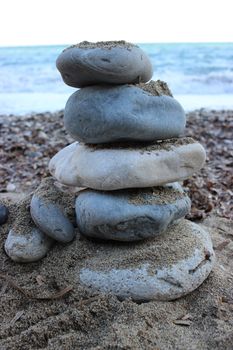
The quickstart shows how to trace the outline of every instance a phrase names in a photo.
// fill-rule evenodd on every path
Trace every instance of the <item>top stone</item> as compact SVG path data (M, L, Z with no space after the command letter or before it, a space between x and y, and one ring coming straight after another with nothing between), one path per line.
M65 83L70 86L75 87L81 87L105 83L114 84L121 84L147 82L151 79L153 73L151 63L147 55L136 45L122 41L110 41L93 43L85 41L67 48L58 57L56 63L57 67L60 72Z

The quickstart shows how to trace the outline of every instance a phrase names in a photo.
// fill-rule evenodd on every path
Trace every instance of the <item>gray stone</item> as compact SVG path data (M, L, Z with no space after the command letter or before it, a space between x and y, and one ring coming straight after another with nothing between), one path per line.
M54 241L35 226L31 219L29 210L30 198L26 197L18 203L17 210L14 223L10 230L4 247L7 254L13 261L18 262L34 262L39 260L43 258L48 252L52 245Z
M199 143L190 138L182 138L147 144L134 144L90 145L80 144L76 142L66 147L57 153L51 160L49 165L49 169L52 175L60 182L68 186L86 187L98 190L114 190L126 188L152 187L186 179L202 167L205 160L205 150Z
M89 85L100 84L104 83L119 84L142 82L146 82L150 80L152 76L152 66L148 57L143 50L132 44L121 41L122 42L111 42L93 43L83 42L66 49L58 56L56 63L57 67L61 74L63 79L66 84L75 87L81 87Z
M9 210L8 209L5 205L1 204L0 205L0 225L2 225L6 223L8 219L9 214Z
M93 86L78 90L69 98L65 107L64 118L65 128L74 139L82 142L95 144L119 141L152 141L172 138L180 136L184 131L186 119L184 110L178 102L170 96L155 96L139 87L130 85L111 86Z
M44 232L53 239L63 243L69 242L74 239L75 233L74 228L68 216L68 215L72 215L72 210L74 214L74 195L70 195L66 193L60 191L54 184L54 180L51 178L47 178L42 180L41 185L37 189L34 194L31 201L30 209L32 218L36 225Z
M191 202L187 195L184 194L179 184L175 184L169 186L140 189L125 190L109 192L103 192L91 190L85 190L80 192L76 200L76 215L78 228L83 235L95 238L122 241L129 241L140 240L153 237L165 231L172 222L185 216L190 211Z
M154 239L142 241L135 243L106 243L102 248L99 246L97 251L93 255L89 257L84 266L81 270L77 269L78 280L87 287L95 291L99 291L103 293L111 293L122 299L130 297L134 300L139 301L162 300L173 300L183 296L195 290L207 277L211 271L215 258L211 240L208 233L203 229L197 225L186 220L180 220L169 228L165 235L158 236Z
M40 230L36 227L30 229L30 231L28 227L25 227L25 232L21 231L10 230L7 239L5 243L5 250L7 254L13 261L18 262L34 262L39 260L43 258L48 252L53 242L51 238L46 235Z

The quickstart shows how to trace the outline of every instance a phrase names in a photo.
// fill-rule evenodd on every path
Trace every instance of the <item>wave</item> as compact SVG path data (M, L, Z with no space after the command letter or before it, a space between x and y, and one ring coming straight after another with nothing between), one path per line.
M160 79L166 81L170 87L174 95L206 95L228 95L233 94L233 44L144 44L140 46L149 54L154 70L154 79ZM33 99L35 97L44 99L45 94L52 95L54 108L58 100L57 96L63 96L72 94L76 90L64 84L55 65L56 58L64 47L58 46L51 47L34 47L0 48L0 95L10 101L13 96L26 96Z

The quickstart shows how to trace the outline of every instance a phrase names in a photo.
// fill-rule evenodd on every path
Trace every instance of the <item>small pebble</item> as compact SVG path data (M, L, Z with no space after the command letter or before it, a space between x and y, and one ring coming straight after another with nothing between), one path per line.
M74 195L62 192L54 184L54 179L50 177L42 180L41 184L34 193L31 201L30 208L32 218L35 223L38 227L40 229L53 239L63 243L66 243L72 241L75 235L74 227L68 216L75 216L74 203Z
M9 214L9 210L8 209L5 205L1 204L0 205L0 225L2 225L6 223L8 219Z
M15 192L16 191L16 187L15 184L11 183L9 183L6 188L7 192Z
M52 245L54 241L40 230L36 227L31 218L30 214L29 207L31 196L29 196L18 202L16 211L15 216L15 220L8 234L4 247L7 254L13 261L25 263L30 262L34 262L39 260L43 258L48 252Z

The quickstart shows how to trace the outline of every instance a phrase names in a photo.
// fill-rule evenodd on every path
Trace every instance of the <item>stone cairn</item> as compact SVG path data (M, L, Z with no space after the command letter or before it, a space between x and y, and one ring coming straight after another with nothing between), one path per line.
M197 225L183 218L189 212L191 203L187 195L178 182L190 176L201 168L205 160L205 151L199 143L188 137L181 137L185 127L185 113L181 106L173 97L166 83L159 81L150 81L152 74L152 66L146 54L137 46L123 41L94 43L84 42L65 49L57 59L57 66L65 83L80 89L70 96L65 108L64 121L66 130L77 141L58 152L50 161L49 168L53 177L45 179L30 199L26 198L20 205L25 215L21 215L9 233L5 246L6 253L14 260L21 262L35 261L46 255L54 240L65 243L73 240L75 233L72 217L72 195L60 191L54 184L54 178L62 185L85 188L78 192L75 204L76 225L83 236L102 240L102 255L98 253L87 261L79 273L79 283L96 290L117 295L120 298L131 297L135 300L170 300L183 296L198 287L208 276L213 266L214 254L209 234ZM31 217L28 211L28 200L31 200L30 209Z

